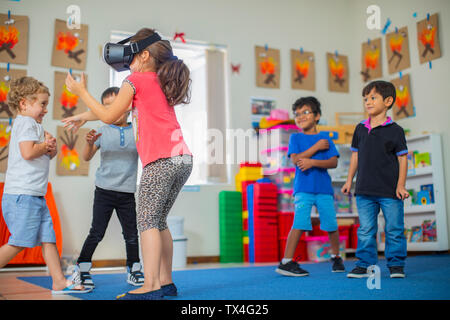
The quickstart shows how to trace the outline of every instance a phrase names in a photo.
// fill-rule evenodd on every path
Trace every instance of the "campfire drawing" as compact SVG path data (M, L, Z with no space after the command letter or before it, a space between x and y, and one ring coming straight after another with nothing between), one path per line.
M76 36L72 35L72 33L68 31L65 33L60 31L57 35L57 42L56 49L59 50L63 50L67 54L69 59L74 59L77 63L81 63L79 56L84 52L84 48L77 51L73 51L78 45L80 41Z
M60 100L64 113L62 117L64 118L72 116L75 111L77 107L78 100L78 96L72 93L67 89L66 85L63 86L63 91L61 95Z
M403 57L404 56L400 53L402 49L403 40L404 40L403 36L400 34L397 36L393 36L391 37L389 42L391 51L392 51L392 55L388 62L389 62L390 65L391 63L396 56L398 59L395 69L397 69Z
M260 62L260 70L263 75L267 75L266 79L264 81L265 84L269 84L271 83L275 85L276 85L275 78L275 63L273 57L269 57L264 60Z
M345 79L343 78L345 71L344 65L343 65L341 61L339 61L337 62L334 58L330 58L329 61L329 66L331 74L335 77L334 82L338 83L341 87L342 87L345 81Z
M371 68L372 69L374 70L377 68L379 60L380 52L379 48L374 49L376 50L368 50L366 53L364 58L366 69L365 71L361 71L361 73L365 82L369 80L371 77L369 72Z
M395 103L398 108L398 110L396 113L397 117L399 114L404 113L406 117L410 116L406 109L409 103L410 99L409 91L407 86L399 86L399 88L396 88L396 101Z
M296 82L302 83L304 78L306 78L308 75L309 69L309 65L310 65L308 60L303 61L303 62L299 60L296 60L295 65L295 70L296 78L293 80Z
M76 142L78 138L78 135L73 136L73 132L70 132L70 135L67 134L67 131L64 131L64 137L60 136L60 138L63 143L61 147L61 160L60 164L67 170L73 171L77 169L80 165L80 158L78 153L75 147Z
M429 53L434 54L435 39L436 31L436 27L430 25L429 27L423 29L419 36L419 39L424 46L425 48L422 54L422 57L424 57Z
M12 50L19 40L19 32L16 27L12 26L1 26L0 29L0 52L5 51L7 52L12 59L15 59L16 57L15 53Z
M4 155L5 152L9 143L11 135L11 128L8 124L0 123L0 161L1 161L5 160L8 156L8 154Z
M13 114L9 108L9 107L6 102L7 98L7 95L9 91L9 87L5 82L1 81L0 84L0 113L5 112L7 113L8 117L13 117Z

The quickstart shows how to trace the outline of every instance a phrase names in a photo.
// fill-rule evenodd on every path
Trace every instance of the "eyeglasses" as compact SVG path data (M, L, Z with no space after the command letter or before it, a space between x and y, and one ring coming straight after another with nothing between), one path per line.
M306 110L300 113L301 112L294 112L294 116L297 117L301 117L303 115L309 116L307 115L312 114L313 114L313 112L308 110Z

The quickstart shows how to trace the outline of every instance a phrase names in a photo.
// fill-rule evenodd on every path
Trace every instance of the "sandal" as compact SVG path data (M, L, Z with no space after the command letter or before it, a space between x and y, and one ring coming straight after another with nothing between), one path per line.
M61 290L52 290L52 294L54 295L58 295L76 293L87 293L91 291L92 291L93 288L91 287L84 287L82 286L83 289L75 288L80 285L79 284L73 283Z

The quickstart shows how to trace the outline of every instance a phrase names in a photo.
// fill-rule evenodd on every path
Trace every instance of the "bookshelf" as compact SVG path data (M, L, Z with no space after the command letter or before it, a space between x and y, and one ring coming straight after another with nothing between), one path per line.
M418 192L423 185L433 184L434 194L434 203L428 203L427 199L425 204L412 204L412 200L405 200L404 213L405 228L410 229L421 226L422 222L428 220L435 221L436 227L436 241L409 241L411 237L410 233L407 234L407 251L442 251L449 250L447 224L446 199L441 136L438 134L428 134L407 138L408 151L430 152L431 158L431 165L423 167L414 168L414 170L408 170L406 185L407 190L415 189ZM382 233L384 230L384 219L382 214L380 214L378 220L379 225L377 238L379 251L384 251L385 247L383 240Z

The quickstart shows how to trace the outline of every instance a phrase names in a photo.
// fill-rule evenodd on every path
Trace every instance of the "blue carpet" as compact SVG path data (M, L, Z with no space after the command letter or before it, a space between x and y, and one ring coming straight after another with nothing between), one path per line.
M304 264L303 268L310 272L310 276L304 277L285 277L273 272L276 266L240 267L194 270L173 271L173 279L179 290L179 296L168 299L186 300L344 300L450 300L450 254L440 255L416 256L407 259L405 270L407 278L401 279L391 279L384 259L380 260L378 265L381 269L381 289L375 289L371 290L366 287L367 279L348 279L345 273L331 273L331 263ZM110 274L91 275L97 288L87 294L72 294L76 297L85 300L113 300L117 295L135 288L126 283L126 273ZM49 289L51 288L51 277L21 277L18 279ZM354 266L354 261L345 261L346 270L350 271Z

